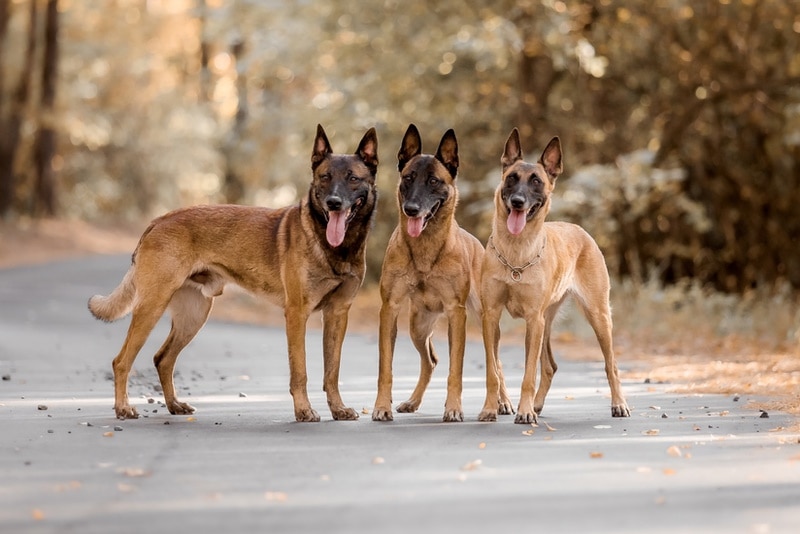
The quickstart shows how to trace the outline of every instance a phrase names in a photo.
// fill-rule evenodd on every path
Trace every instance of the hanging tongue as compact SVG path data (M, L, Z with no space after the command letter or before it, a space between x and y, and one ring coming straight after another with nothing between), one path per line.
M344 240L346 228L346 221L348 212L344 211L339 211L337 212L328 212L329 218L326 231L326 237L329 244L333 247L338 247Z
M408 218L407 228L408 234L412 237L418 237L422 232L424 225L424 217L415 217L413 218Z
M516 235L522 232L526 224L527 211L515 210L512 209L508 217L507 224L508 229L511 234Z

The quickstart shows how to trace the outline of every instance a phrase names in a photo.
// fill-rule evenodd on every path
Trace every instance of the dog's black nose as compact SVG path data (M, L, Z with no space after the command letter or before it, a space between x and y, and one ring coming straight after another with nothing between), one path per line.
M337 196L331 196L326 199L326 205L329 211L337 211L341 210L343 203L341 198Z
M520 210L525 207L525 197L522 195L512 195L509 200L511 205L513 209Z
M420 206L415 203L407 202L403 204L403 210L406 215L412 218L418 216L420 210Z

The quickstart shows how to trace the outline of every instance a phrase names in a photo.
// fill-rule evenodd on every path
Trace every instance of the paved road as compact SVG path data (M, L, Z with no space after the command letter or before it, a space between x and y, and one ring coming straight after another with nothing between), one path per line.
M84 306L88 295L111 290L127 268L128 258L115 255L0 272L0 444L0 532L108 533L113 532L498 532L797 532L800 527L800 447L797 435L774 430L794 423L790 417L773 412L765 419L747 401L726 396L684 396L668 393L669 385L622 382L634 415L629 419L611 419L602 363L562 362L542 418L552 430L515 425L509 416L495 423L477 423L483 396L482 347L469 344L465 368L465 423L439 423L445 398L446 365L437 371L419 414L396 414L394 423L374 423L367 412L356 422L332 422L321 389L320 333L308 335L310 394L324 421L316 424L295 424L288 388L288 367L283 330L211 321L179 359L177 383L183 398L199 409L194 417L170 416L161 405L150 358L168 331L163 322L137 361L131 393L144 418L120 422L113 417L110 362L122 342L128 321L107 325L93 319ZM341 389L347 404L370 412L376 391L377 339L353 335L346 340ZM400 339L396 356L395 401L405 399L415 383L418 360L408 340ZM504 357L511 391L517 391L521 374L521 350L509 346Z

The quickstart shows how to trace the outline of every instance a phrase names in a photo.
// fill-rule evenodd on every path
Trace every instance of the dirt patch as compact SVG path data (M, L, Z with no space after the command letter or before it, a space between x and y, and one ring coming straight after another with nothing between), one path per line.
M638 328L629 332L618 327L615 333L616 350L619 361L633 368L622 376L628 380L648 380L673 384L676 393L713 393L763 397L771 400L757 407L767 410L778 410L800 415L800 350L764 350L762 341L735 336L709 336L704 329L676 331L666 342ZM45 262L94 254L131 253L146 223L124 227L103 227L79 221L31 220L14 224L0 223L0 268ZM212 319L283 327L283 310L236 289L226 289L226 293L215 301ZM381 308L377 287L366 287L361 290L352 307L349 322L349 331L377 337L377 319ZM591 335L561 330L554 334L553 345L560 358L599 361L602 357ZM503 343L524 344L524 326L518 322L504 326ZM481 342L479 325L471 323L468 328L470 340ZM321 328L321 317L317 313L309 320L309 328ZM407 330L407 313L402 313L399 328L401 334ZM441 321L437 335L446 338L445 326Z

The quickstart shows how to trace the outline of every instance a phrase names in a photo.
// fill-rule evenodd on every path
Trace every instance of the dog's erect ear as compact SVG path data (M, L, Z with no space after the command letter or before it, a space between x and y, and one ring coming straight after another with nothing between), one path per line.
M377 171L378 163L377 144L378 146L376 130L373 126L365 134L360 142L355 154L362 160L373 173Z
M317 132L314 144L311 161L312 161L312 170L316 168L332 151L330 144L324 130L319 123L317 126Z
M459 164L458 149L458 143L453 129L449 129L443 136L436 154L436 159L443 163L450 173L453 178L456 178Z
M550 177L554 180L560 175L563 169L562 164L562 151L559 137L556 136L552 138L544 150L540 159L540 162L543 166Z
M412 122L409 126L403 138L400 149L398 153L398 170L402 171L408 161L421 153L422 145L420 135L416 126Z
M505 172L505 170L515 162L523 159L518 129L515 127L510 134L506 142L503 154L501 158L502 171Z

